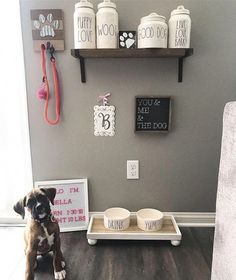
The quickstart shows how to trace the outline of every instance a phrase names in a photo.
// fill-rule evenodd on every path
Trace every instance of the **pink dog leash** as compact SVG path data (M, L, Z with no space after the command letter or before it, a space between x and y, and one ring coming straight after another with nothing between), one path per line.
M46 67L46 48L44 44L42 44L41 47L41 64L43 75L43 82L39 89L37 93L39 99L43 99L45 100L44 113L44 119L47 123L51 125L55 125L59 122L60 116L60 92L58 75L56 67L56 61L54 55L53 57L54 48L50 49L51 59L50 57L53 76L54 84L54 90L56 106L55 110L56 114L56 116L55 120L50 120L48 117L48 109L50 94L49 82L48 81Z

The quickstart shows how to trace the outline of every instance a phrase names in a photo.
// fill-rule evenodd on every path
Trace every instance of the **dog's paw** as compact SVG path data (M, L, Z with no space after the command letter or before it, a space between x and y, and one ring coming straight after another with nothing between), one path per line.
M54 271L54 273L55 279L60 280L61 280L65 279L66 275L66 272L67 271L63 270L59 272Z
M34 271L38 266L38 264L37 259L34 264Z
M38 266L38 264L37 259L34 264L34 269L35 271Z
M61 261L62 268L66 267L65 266L65 262L63 261Z

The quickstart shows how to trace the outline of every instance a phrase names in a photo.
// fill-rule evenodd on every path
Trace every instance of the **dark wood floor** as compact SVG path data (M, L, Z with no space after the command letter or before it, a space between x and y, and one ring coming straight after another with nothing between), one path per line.
M85 232L61 233L62 247L67 266L67 280L210 280L214 228L182 228L183 239L180 247L174 247L167 241L100 241L94 246L88 245ZM24 262L22 228L0 228L0 243L1 253L0 257L1 271L1 279L8 280L24 280ZM52 258L49 256L40 260L35 276L35 280L53 280Z

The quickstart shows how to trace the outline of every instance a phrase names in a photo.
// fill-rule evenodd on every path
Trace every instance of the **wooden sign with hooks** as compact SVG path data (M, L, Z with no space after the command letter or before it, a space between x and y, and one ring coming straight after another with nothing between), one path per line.
M49 43L54 46L55 50L60 51L65 50L64 37L64 29L63 14L62 10L58 9L42 9L38 10L31 10L31 20L32 30L33 46L35 51L40 51L41 47L41 44L47 45Z

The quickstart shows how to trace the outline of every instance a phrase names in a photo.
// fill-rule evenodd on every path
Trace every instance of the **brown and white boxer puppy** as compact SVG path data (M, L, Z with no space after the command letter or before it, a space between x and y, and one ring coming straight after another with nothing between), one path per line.
M24 236L25 242L26 266L25 276L25 280L34 280L34 269L37 265L37 255L43 255L51 251L53 252L53 262L55 279L65 279L66 273L64 269L65 264L63 258L60 246L61 246L59 232L60 234L59 226L57 222L51 213L50 202L53 204L54 199L56 194L56 188L36 188L31 191L22 199L17 202L14 206L14 210L24 218L25 216L25 206L32 216L28 220L25 230Z

